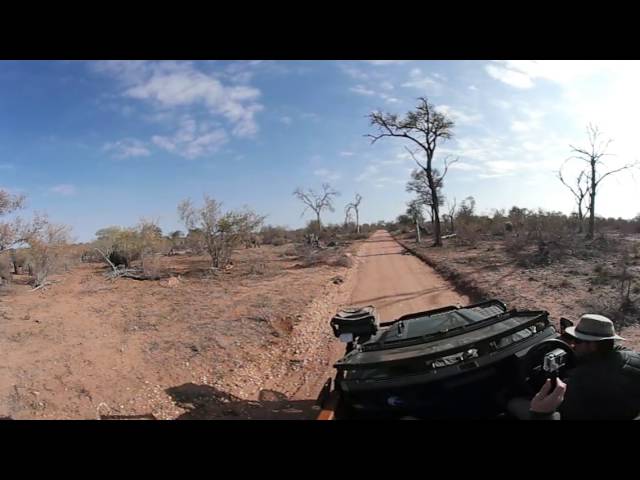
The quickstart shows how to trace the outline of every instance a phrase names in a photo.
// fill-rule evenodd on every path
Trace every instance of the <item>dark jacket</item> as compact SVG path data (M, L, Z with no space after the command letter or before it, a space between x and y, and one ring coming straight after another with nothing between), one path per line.
M566 381L567 386L564 400L558 409L562 420L629 420L636 419L640 414L640 354L620 347L615 347L613 351L603 354L595 354L586 358L580 359L576 367L570 372ZM550 415L535 414L533 418L544 419L550 419Z

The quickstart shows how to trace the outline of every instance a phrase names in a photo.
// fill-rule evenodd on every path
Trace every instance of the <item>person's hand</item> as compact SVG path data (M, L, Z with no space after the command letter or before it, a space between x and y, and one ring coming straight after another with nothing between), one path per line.
M530 404L530 410L534 412L545 413L551 413L555 411L563 401L566 390L566 384L558 378L556 381L556 388L551 392L552 385L550 379L547 379L541 389L533 398Z

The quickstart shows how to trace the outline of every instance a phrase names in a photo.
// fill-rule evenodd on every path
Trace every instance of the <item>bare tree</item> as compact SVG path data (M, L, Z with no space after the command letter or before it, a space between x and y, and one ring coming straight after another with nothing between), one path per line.
M349 217L351 211L354 211L356 216L356 233L360 234L359 213L359 206L362 200L362 196L360 194L356 193L354 202L348 203L345 209L346 216Z
M429 103L426 98L421 97L415 110L408 112L402 119L395 114L376 112L369 115L371 125L377 127L378 133L366 135L372 138L372 144L383 137L393 137L407 139L417 146L415 152L408 149L412 157L419 167L425 172L431 192L434 218L434 246L442 246L439 210L440 202L438 196L438 180L434 175L433 161L438 143L452 138L454 122L444 114L436 110L433 104ZM457 160L450 161L446 158L443 163L445 167L441 179L445 176L450 165ZM415 155L419 152L423 152L427 160L423 163Z
M345 230L349 224L353 222L353 216L351 210L348 205L347 206L345 209L345 219L344 224Z
M589 200L589 226L586 238L593 239L595 231L595 205L597 189L602 180L612 174L637 166L637 161L631 164L627 164L619 168L611 170L603 174L598 174L598 168L604 166L602 158L610 154L606 153L608 147L612 139L602 140L602 133L597 126L590 124L587 127L587 131L589 146L585 148L580 148L570 145L572 151L576 154L571 157L587 163L590 171L587 175L589 182L588 190Z
M220 268L226 267L231 261L232 250L240 245L253 234L257 233L263 222L265 217L261 216L250 210L223 212L221 203L205 195L203 207L196 208L190 200L185 200L179 204L178 209L180 217L189 231L197 229L204 244L204 248L210 255L213 267Z
M579 224L578 229L578 233L582 233L584 226L584 218L590 211L590 205L584 205L586 199L589 191L589 185L590 181L587 172L582 170L576 179L575 187L571 186L563 177L562 168L556 173L559 179L570 191L573 195L576 201L578 218Z
M311 189L307 189L306 191L299 187L292 194L305 204L305 207L301 215L302 217L309 207L316 215L318 229L321 229L321 212L324 210L334 211L333 202L334 198L339 195L339 192L333 189L327 182L322 185L322 191L318 193Z
M448 215L450 223L450 225L451 233L455 233L455 227L454 220L456 212L457 202L455 197L454 196L453 204L447 203Z

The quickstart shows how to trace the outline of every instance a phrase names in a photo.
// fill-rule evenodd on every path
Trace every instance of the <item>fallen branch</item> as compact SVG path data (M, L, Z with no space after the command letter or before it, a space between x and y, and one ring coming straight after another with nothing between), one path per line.
M57 282L53 281L50 281L41 284L38 286L30 290L30 292L33 292L38 290L44 287L52 285L52 284Z
M118 271L117 267L112 263L105 253L104 253L99 249L96 246L95 250L99 252L111 267L113 269L114 273L117 273Z
M116 267L112 272L106 272L105 275L109 278L113 279L121 277L125 277L132 278L139 276L143 272L139 269L128 268L120 269Z

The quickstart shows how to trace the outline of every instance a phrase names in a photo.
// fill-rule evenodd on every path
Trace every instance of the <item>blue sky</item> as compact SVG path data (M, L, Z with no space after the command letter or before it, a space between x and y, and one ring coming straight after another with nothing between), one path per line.
M572 211L572 196L553 175L570 153L569 144L585 145L587 122L596 122L613 141L607 161L611 168L636 160L637 116L640 105L640 61L208 61L204 62L142 61L1 61L0 66L0 187L28 195L26 215L35 210L48 213L53 220L71 225L78 241L90 240L97 229L111 225L134 225L142 217L156 219L165 231L181 228L175 206L187 196L197 201L207 193L233 209L247 205L268 216L267 223L300 227L312 216L300 217L302 207L291 195L296 186L317 188L326 180L341 192L335 214L326 214L325 221L342 221L344 205L358 192L364 197L360 213L363 222L391 219L402 213L409 197L404 188L413 165L400 140L388 139L372 145L364 135L371 132L366 115L374 110L403 113L415 106L417 96L426 96L456 121L455 138L442 146L441 155L460 157L444 181L447 199L475 196L479 211L516 206ZM607 216L634 217L640 210L635 174L623 173L604 181L597 213ZM568 164L569 174L580 164Z

